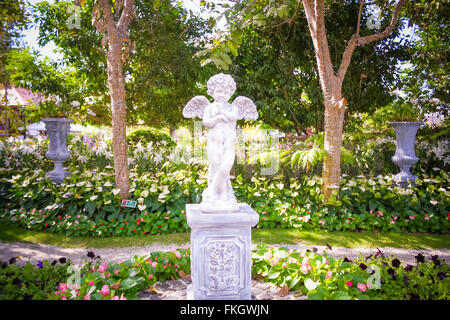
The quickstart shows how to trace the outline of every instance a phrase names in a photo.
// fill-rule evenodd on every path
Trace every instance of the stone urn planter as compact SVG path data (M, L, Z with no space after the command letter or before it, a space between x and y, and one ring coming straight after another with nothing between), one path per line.
M396 149L395 154L392 158L392 161L400 167L400 173L394 176L394 179L399 186L403 188L407 188L409 184L408 179L414 186L415 180L417 177L411 174L410 169L419 159L416 157L414 147L416 133L419 127L425 123L421 122L388 122L392 126L396 134Z
M69 158L70 154L67 148L66 141L70 128L70 124L73 120L65 118L45 118L41 120L45 123L46 130L49 141L49 149L45 154L48 159L52 160L55 166L54 170L46 173L46 176L50 178L54 184L61 184L66 177L70 177L72 173L63 169L62 165L65 160Z

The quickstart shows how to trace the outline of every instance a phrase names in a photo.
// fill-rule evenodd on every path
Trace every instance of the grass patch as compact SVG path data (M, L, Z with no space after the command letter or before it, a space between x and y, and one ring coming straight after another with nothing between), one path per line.
M134 247L142 247L152 245L157 243L162 245L177 244L183 244L190 241L190 233L182 233L162 235L151 235L128 237L114 237L104 238L82 237L72 237L56 234L23 229L4 224L0 224L0 240L6 242L20 242L45 244L68 248L111 248Z
M358 232L347 232L305 231L294 229L252 229L252 239L253 243L282 244L294 244L326 245L355 248L393 247L411 249L431 249L450 248L450 234L402 233ZM71 237L55 234L22 229L8 225L0 224L0 240L6 242L21 242L45 244L69 248L104 248L141 247L156 244L166 245L173 244L184 244L190 241L190 233L181 233L161 235L151 235L128 237L95 238L91 237Z
M338 232L316 231L303 231L295 229L257 229L253 231L253 242L261 242L273 244L297 244L299 243L313 245L327 245L351 248L365 248L392 247L410 249L424 249L428 248L433 249L450 248L450 234L405 233L400 233L362 232L354 232L346 231Z

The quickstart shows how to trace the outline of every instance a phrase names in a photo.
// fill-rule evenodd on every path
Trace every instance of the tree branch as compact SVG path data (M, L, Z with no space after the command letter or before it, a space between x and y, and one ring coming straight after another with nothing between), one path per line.
M123 39L124 34L127 30L130 23L134 14L134 1L132 0L125 0L124 7L121 16L117 25L118 30L122 37Z
M362 7L365 0L360 1L360 10L358 16L358 20L357 31L351 38L344 52L341 64L336 75L342 82L344 78L352 57L354 51L357 46L368 44L368 43L382 39L388 36L393 30L395 26L399 11L403 4L405 0L400 0L394 9L391 19L390 25L383 31L379 33L372 35L363 37L359 37L360 22Z
M109 2L108 0L98 0L102 10L106 24L108 33L114 33L118 30L116 30L116 26Z
M390 24L383 32L375 34L370 36L360 37L357 42L357 46L368 44L368 43L382 39L388 36L393 30L395 26L398 15L401 8L405 1L406 0L400 0L397 4L393 12L393 13Z

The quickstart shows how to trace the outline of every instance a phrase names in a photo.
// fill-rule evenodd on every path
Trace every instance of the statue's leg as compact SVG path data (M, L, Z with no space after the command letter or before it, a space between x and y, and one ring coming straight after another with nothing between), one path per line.
M208 139L207 148L208 160L210 164L209 171L208 184L209 194L212 199L218 199L220 192L220 177L218 177L220 167L221 159L221 155L219 141L214 137L210 136Z
M234 139L229 139L225 141L224 148L224 152L223 154L219 172L220 178L222 182L221 187L222 185L221 195L220 200L225 200L235 199L232 195L233 192L232 189L230 191L229 185L231 185L230 178L230 172L233 166L235 157L235 143Z

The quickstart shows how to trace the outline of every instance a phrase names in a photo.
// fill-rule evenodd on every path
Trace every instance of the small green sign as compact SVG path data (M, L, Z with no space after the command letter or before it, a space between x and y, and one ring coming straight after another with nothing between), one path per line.
M121 206L123 207L136 208L137 202L132 200L122 200Z

